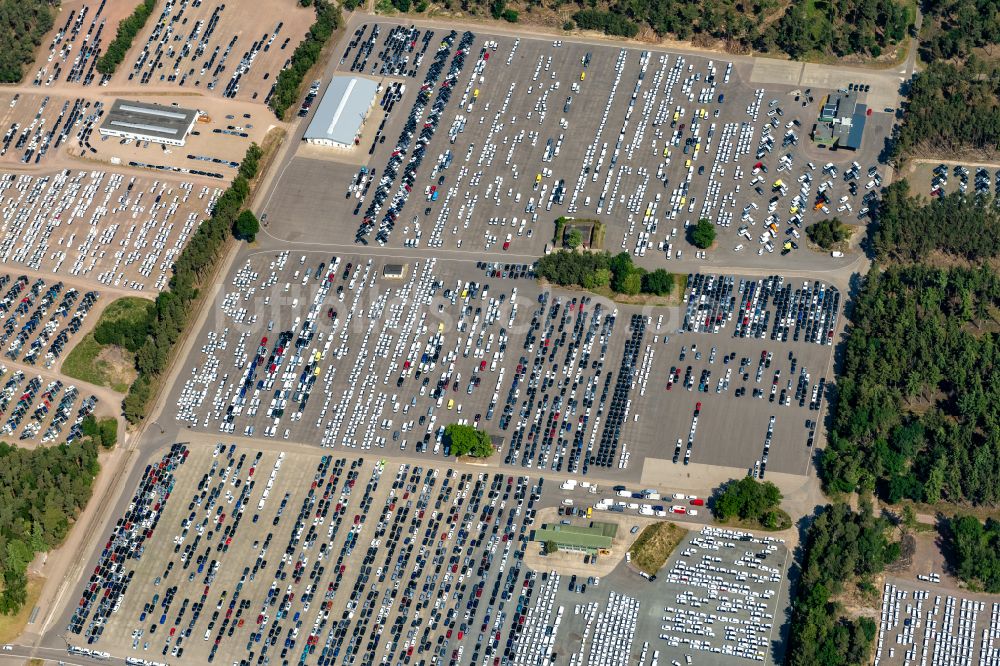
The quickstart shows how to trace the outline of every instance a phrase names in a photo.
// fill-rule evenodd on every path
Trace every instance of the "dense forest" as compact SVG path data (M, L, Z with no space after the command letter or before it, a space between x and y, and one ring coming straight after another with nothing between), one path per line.
M992 594L1000 593L1000 522L989 518L984 525L974 516L954 516L944 522L944 532L947 540L946 551L953 559L956 572L964 581L979 587Z
M440 0L445 9L516 21L536 8L555 11L569 18L563 27L568 30L575 28L600 31L610 35L631 38L648 28L659 36L701 42L708 40L722 40L735 51L785 52L795 58L816 54L877 56L903 39L914 17L903 0L797 0L785 11L780 0L659 0L655 2L620 0L600 4L594 0L578 0L573 4L559 0L527 0L510 4L521 11L512 11L505 0ZM427 0L382 0L400 11L425 11L429 5ZM361 0L348 0L346 7L351 10Z
M58 545L68 532L71 522L90 498L92 481L98 470L96 441L85 439L78 444L40 447L31 450L19 448L0 442L0 570L3 576L3 589L0 595L0 613L8 614L16 612L26 602L27 590L26 568L37 553L46 551Z
M1000 368L1000 336L995 318L1000 301L1000 277L988 267L940 269L918 264L872 270L856 300L841 373L837 385L837 405L829 442L822 459L821 471L826 490L850 492L858 488L872 488L891 502L906 498L931 503L941 500L992 503L1000 502L1000 382L995 381Z
M934 250L976 261L1000 255L1000 210L988 201L956 192L941 199L935 198L929 203L923 198L911 196L907 180L895 182L884 189L872 235L872 245L879 260L918 261L924 259Z
M856 666L868 663L877 628L873 621L865 617L854 619L845 617L839 604L832 600L850 585L878 595L870 580L899 556L900 544L887 540L888 522L874 517L870 503L862 499L860 511L856 513L846 504L828 505L810 526L806 541L806 554L793 605L791 635L787 661L792 666Z
M907 112L894 145L895 156L938 154L960 154L970 149L991 154L1000 149L1000 64L983 62L973 56L962 64L935 61L913 78L905 104Z
M286 111L298 102L301 86L305 75L317 61L324 47L331 36L342 24L342 16L339 8L326 0L315 0L316 19L305 38L294 51L289 66L281 70L277 78L274 91L269 100L269 105L279 119L283 119Z
M994 48L1000 41L1000 5L994 0L924 0L922 8L924 18L921 36L921 56L927 62L967 57L974 48L983 48L989 53L994 53Z
M147 406L160 375L167 366L174 344L188 325L192 305L199 293L199 285L213 270L225 244L232 236L233 227L250 193L250 182L257 174L262 151L256 144L251 144L231 185L217 200L211 217L201 223L175 262L173 275L168 288L160 293L149 310L149 319L146 326L147 335L135 354L135 366L138 374L123 402L123 416L131 423L137 423L145 417ZM107 342L129 348L137 341L119 331L109 328Z
M0 0L0 83L19 83L24 75L24 66L34 61L36 47L40 45L42 38L53 26L53 7L55 3L44 0Z
M839 57L854 54L879 57L886 48L899 43L905 36L914 18L904 4L895 0L818 0L814 2L794 2L777 23L776 27L765 32L765 39L772 38L778 47L796 60L811 52L830 53ZM757 46L769 50L767 41Z

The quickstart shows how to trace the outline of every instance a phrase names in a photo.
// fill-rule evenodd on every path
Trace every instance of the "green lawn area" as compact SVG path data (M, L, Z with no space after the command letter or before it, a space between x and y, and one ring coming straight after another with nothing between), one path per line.
M122 347L115 345L102 345L96 339L92 330L78 342L63 362L61 368L63 373L70 377L107 387L124 394L135 377L134 364L134 355ZM102 313L97 325L111 321L139 322L143 320L150 301L144 298L126 297L112 302Z
M37 602L44 584L44 579L36 576L28 576L27 599L20 611L13 615L0 615L0 643L9 643L19 636L24 629Z
M641 533L629 550L632 564L649 575L654 575L665 563L670 555L686 534L686 530L670 522L662 521L647 526Z

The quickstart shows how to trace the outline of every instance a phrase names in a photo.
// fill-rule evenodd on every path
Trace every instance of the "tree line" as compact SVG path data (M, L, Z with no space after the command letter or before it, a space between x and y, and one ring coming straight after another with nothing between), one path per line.
M40 447L28 450L0 442L0 571L4 580L0 597L0 614L15 614L27 600L27 567L37 553L47 551L58 545L69 531L71 524L90 498L93 480L99 470L97 458L98 446L93 438L86 438L78 444Z
M52 8L55 3L47 0L1 0L0 5L0 83L19 83L24 75L24 66L33 62L35 57L35 50L41 43L42 38L53 26L54 18Z
M123 61L135 38L142 29L155 8L156 0L144 0L136 8L131 15L120 21L115 37L107 46L104 52L97 60L96 67L99 72L106 75L113 74L119 64Z
M566 13L567 6L574 9L564 27L567 31L577 27L625 38L634 38L644 29L653 31L659 36L699 42L720 40L736 51L784 52L796 59L816 53L840 56L852 54L876 57L902 40L915 17L902 0L794 0L786 10L778 0L662 0L655 2L620 0L599 4L594 0L576 0L573 4L560 0L525 0L518 5L523 8L522 15L536 7ZM441 0L444 9L516 20L517 16L508 17L505 0ZM410 11L410 0L392 0L391 5L402 11ZM426 10L428 3L422 0L414 7L418 12ZM360 4L360 0L348 0L346 6L349 10Z
M657 269L651 272L635 265L629 252L622 252L613 256L607 252L583 252L560 250L544 256L537 262L536 273L550 282L563 286L579 286L590 290L608 287L615 292L627 295L648 294L669 295L674 287L674 276L663 269Z
M985 525L976 518L968 515L957 515L949 519L945 520L943 526L946 539L946 549L951 557L956 572L963 580L992 594L1000 593L1000 522L991 518L986 521Z
M1000 500L1000 384L995 380L1000 366L1000 339L994 314L1000 303L1000 277L989 266L943 269L917 264L872 269L855 301L837 392L836 407L828 444L821 461L821 475L827 491L849 492L869 488L891 503L904 499L933 503L943 500L991 505Z
M326 0L316 0L315 5L316 18L304 40L299 44L292 55L290 64L280 72L269 100L269 105L279 119L283 119L288 108L297 103L302 82L306 74L318 60L322 50L331 36L342 24L342 16L339 8Z
M988 63L971 55L963 64L934 60L922 71L915 75L910 85L905 103L906 115L895 138L893 152L896 158L914 155L937 154L960 154L970 149L990 154L1000 150L1000 63Z
M792 666L860 666L868 663L877 628L871 619L864 617L853 619L846 616L842 607L834 598L852 586L874 592L871 580L888 565L899 557L900 545L887 539L889 525L885 519L874 517L870 501L862 500L859 512L854 512L848 504L827 505L808 529L804 562L792 606L791 633L787 661Z
M933 251L940 251L972 261L979 261L997 256L1000 252L1000 211L986 199L956 192L941 198L934 198L931 202L911 196L908 182L902 179L885 188L878 206L876 221L872 233L872 244L878 258L884 261L918 261L926 259Z
M228 189L216 201L211 217L201 223L175 262L172 275L167 288L160 293L149 310L145 339L135 352L135 368L138 374L123 401L123 416L131 423L137 423L143 419L159 377L167 367L174 344L187 326L193 303L199 295L199 286L213 270L227 240L232 237L235 224L250 194L250 182L257 174L262 151L255 143L249 147L237 175ZM135 342L126 336L108 341L125 346Z

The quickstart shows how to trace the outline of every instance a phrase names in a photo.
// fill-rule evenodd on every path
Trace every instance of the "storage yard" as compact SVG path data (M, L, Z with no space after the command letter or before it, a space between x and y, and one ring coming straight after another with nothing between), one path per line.
M882 593L882 605L874 664L996 664L1000 659L1000 604L995 600L995 596L942 589L937 586L933 575L920 577L924 582L908 580L887 579Z
M0 229L0 261L45 273L78 277L115 289L156 293L164 287L171 274L171 265L199 221L205 217L222 189L185 182L174 183L104 171L67 171L50 176L4 174L0 179L4 224Z
M748 474L794 487L807 482L822 433L847 294L862 258L848 247L836 256L809 247L805 227L829 216L860 226L886 173L876 160L893 118L878 107L866 118L860 150L826 150L808 136L831 89L757 83L751 61L417 25L353 16L299 108L287 154L279 155L254 207L262 229L221 274L136 451L140 454L79 577L63 587L68 605L47 616L45 646L82 661L126 658L129 664L239 663L634 664L653 666L783 661L779 635L788 618L788 536L713 528L709 499L720 480ZM167 284L173 259L233 175L246 146L275 124L261 107L278 72L309 24L310 10L267 0L260 11L274 18L262 32L263 18L227 5L176 3L150 18L107 89L149 91L142 100L203 111L182 148L98 136L101 113L64 140L102 167L6 176L0 186L7 208L0 257L10 264L152 297ZM629 253L637 266L676 274L669 305L636 304L538 282L534 263L554 246L555 219L563 215L602 223L604 250ZM658 572L639 571L625 554L643 524L681 520L687 533ZM455 460L443 430L451 423L468 424L489 435L497 451L488 461ZM688 243L688 228L702 217L713 223L718 239L705 251ZM544 521L568 548L547 562L544 541L529 540ZM322 97L352 82L363 90L357 101ZM72 62L76 49L55 44L55 60ZM28 337L22 344L42 359L49 350ZM102 91L98 74L83 93Z

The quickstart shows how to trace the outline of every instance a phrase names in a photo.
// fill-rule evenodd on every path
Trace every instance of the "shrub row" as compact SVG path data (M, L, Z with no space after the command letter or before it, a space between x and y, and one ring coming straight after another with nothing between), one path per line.
M318 59L322 50L332 34L343 23L340 9L325 0L317 0L315 3L316 19L305 39L299 45L292 55L290 65L279 73L273 93L270 98L269 105L279 119L283 119L286 110L297 102L301 85L306 74Z
M155 7L155 0L143 0L142 4L137 7L132 14L119 23L115 38L108 46L96 63L96 68L100 73L108 75L113 74L118 66L124 59L136 36L142 29Z
M159 294L149 311L148 336L135 353L135 366L138 374L123 401L123 415L129 423L137 423L143 419L157 379L168 365L171 349L187 325L193 301L197 298L201 281L212 272L226 241L231 237L233 228L250 193L250 180L258 173L261 150L254 143L249 149L232 184L220 197L216 203L211 217L202 222L176 261L168 288Z

